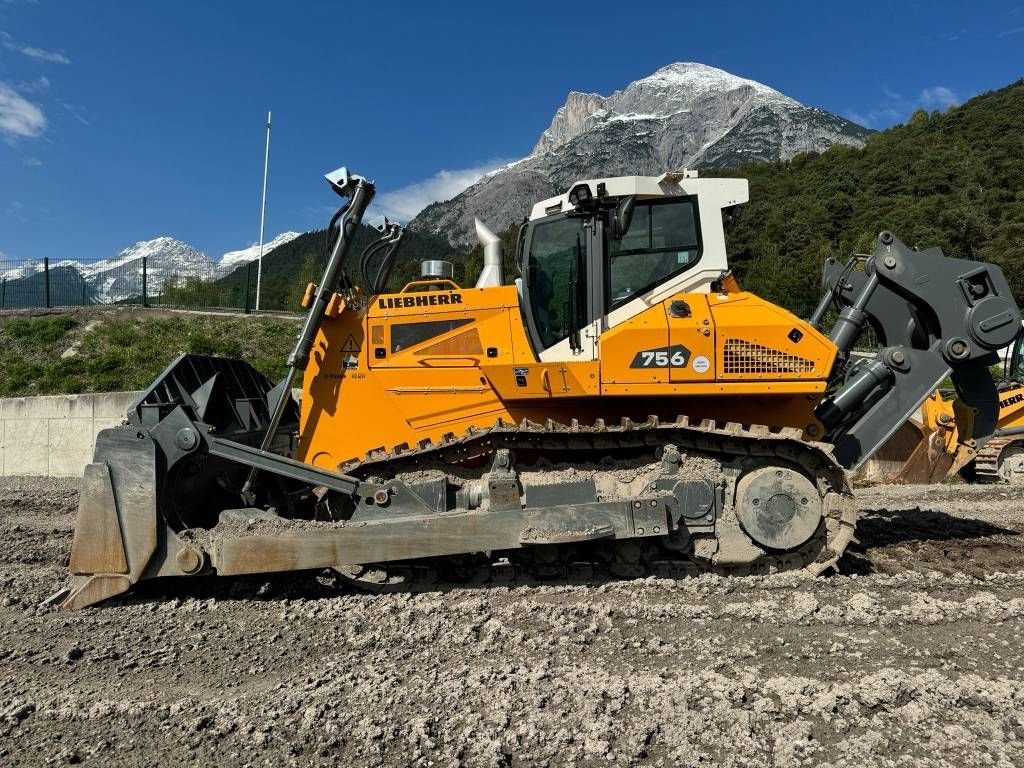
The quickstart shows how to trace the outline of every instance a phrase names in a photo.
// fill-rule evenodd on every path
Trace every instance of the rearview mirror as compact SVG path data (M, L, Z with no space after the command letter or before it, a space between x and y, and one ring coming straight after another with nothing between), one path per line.
M636 195L630 195L622 199L616 207L613 218L612 227L612 236L614 240L621 240L628 231L632 220L636 202Z

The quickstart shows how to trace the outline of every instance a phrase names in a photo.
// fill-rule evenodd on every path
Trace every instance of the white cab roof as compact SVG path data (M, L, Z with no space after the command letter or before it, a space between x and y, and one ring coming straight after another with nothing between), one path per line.
M747 179L729 178L698 178L695 171L668 172L660 176L629 176L584 180L575 183L588 183L592 193L596 195L598 183L604 183L608 197L635 195L642 198L698 195L702 208L726 208L747 202L749 198L749 185ZM549 214L572 209L567 193L535 203L529 219L540 219Z

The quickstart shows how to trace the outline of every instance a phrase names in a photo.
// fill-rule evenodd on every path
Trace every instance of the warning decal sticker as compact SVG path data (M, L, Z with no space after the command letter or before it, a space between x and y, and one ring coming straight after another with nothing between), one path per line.
M342 348L342 352L359 354L360 349L359 345L352 334L349 334Z

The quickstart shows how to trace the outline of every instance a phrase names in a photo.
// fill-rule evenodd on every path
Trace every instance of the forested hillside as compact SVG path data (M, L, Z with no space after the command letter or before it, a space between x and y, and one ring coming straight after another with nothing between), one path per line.
M264 258L261 291L261 308L301 311L299 303L307 284L320 280L325 263L326 236L324 229L306 233L275 249ZM456 261L456 279L462 279L466 254L453 254L449 245L437 238L424 234L406 231L389 283L395 291L418 274L419 261L430 259L446 259ZM248 265L244 265L217 282L218 289L225 294L243 296L247 282L255 282L255 276L248 276ZM352 248L350 259L350 274L354 279L358 270L358 255L379 236L371 227L361 225ZM256 291L253 283L249 291Z
M756 164L706 175L736 175L750 179L750 202L738 209L728 228L729 256L744 286L801 314L807 314L817 299L822 260L830 254L843 259L854 252L874 252L874 239L883 228L891 230L907 244L922 249L939 245L947 255L991 261L1002 266L1020 302L1024 295L1024 80L975 98L942 114L917 111L906 124L872 135L863 149L835 146L821 154L803 154L787 162Z

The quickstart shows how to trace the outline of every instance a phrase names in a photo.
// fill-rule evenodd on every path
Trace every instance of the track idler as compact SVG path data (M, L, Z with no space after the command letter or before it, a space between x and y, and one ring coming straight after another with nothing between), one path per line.
M806 475L788 467L764 466L746 473L738 480L736 488L736 514L744 530L758 544L769 549L782 551L796 549L808 541L819 528L823 519L823 502L816 487Z

